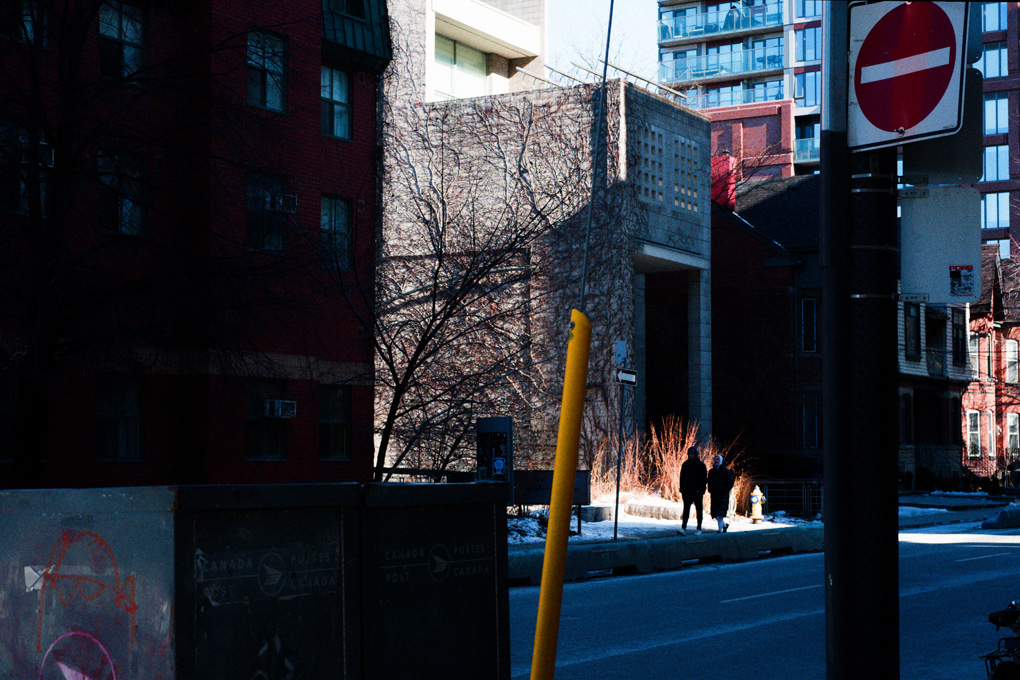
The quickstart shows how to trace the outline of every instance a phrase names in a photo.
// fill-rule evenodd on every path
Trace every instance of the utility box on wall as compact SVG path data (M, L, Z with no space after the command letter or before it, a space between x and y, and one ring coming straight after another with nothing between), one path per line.
M255 677L324 679L385 678L375 654L408 658L401 645L431 629L437 636L415 661L419 667L465 668L462 674L446 672L445 678L469 678L479 668L507 670L487 677L509 677L509 648L506 582L505 486L496 484L434 485L393 485L314 484L277 486L85 489L0 492L0 677L56 679L77 678L250 680ZM408 557L418 544L430 544L430 559L438 566L449 552L447 576L425 567L426 580L387 583L393 560L413 570L416 562ZM402 596L397 620L384 610L398 585ZM456 655L450 644L460 644L473 631L473 653ZM387 637L365 634L364 620L372 631L386 630ZM449 633L449 645L438 639L443 630Z

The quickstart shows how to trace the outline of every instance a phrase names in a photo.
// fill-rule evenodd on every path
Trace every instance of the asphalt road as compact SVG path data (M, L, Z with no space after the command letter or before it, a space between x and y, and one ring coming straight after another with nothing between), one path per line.
M565 585L557 657L556 680L642 679L767 680L825 679L824 596L822 586L823 555L811 554L761 560L749 563L694 567L671 573L601 579ZM946 680L985 679L984 666L978 655L994 649L1000 634L987 621L987 613L1020 598L1020 531L974 533L900 534L900 575L901 680ZM513 588L510 593L512 678L529 678L539 588Z

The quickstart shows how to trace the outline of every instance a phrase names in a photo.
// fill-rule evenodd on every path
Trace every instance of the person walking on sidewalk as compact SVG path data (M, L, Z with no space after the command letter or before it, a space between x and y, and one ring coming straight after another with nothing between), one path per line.
M728 529L724 519L728 513L730 492L735 482L732 473L725 465L724 458L720 455L715 455L713 459L713 468L707 473L707 488L710 495L710 509L712 517L716 519L719 533L724 533Z
M680 490L684 505L682 524L682 528L678 533L685 536L692 505L696 508L697 534L701 533L703 518L703 499L706 488L707 472L705 464L700 460L699 453L696 447L689 447L688 452L688 459L682 464L679 480Z

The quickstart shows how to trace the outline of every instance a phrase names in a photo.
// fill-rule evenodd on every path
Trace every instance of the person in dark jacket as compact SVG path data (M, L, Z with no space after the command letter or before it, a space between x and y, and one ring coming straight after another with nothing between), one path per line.
M712 517L716 519L718 527L720 533L726 532L727 528L725 518L728 513L730 492L735 482L732 473L725 465L724 458L720 455L715 455L713 461L713 468L707 473L707 488L710 495L710 509Z
M681 495L684 505L682 528L678 533L685 536L692 504L695 508L697 521L697 534L701 533L703 518L703 499L706 488L707 472L705 464L700 460L699 453L696 447L689 447L688 452L688 458L682 465L679 479Z

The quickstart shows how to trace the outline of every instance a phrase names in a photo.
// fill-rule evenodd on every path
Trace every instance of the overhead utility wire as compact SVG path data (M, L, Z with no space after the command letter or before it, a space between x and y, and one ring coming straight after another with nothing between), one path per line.
M605 105L608 64L604 62L602 81L598 107L596 111L596 141L593 162L592 181L588 211L581 279L579 311L583 314L584 310L589 247L590 243L593 208L599 173L599 162L602 142L603 128L603 113ZM608 20L606 44L606 60L609 54L613 16L613 9L615 0L610 0L609 16Z

